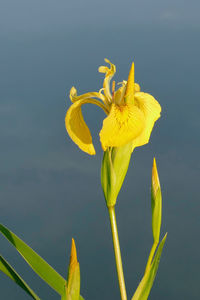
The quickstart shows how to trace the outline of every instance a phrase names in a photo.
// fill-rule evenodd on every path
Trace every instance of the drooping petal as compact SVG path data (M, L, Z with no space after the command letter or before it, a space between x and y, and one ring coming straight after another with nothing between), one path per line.
M156 101L154 97L149 94L141 92L139 92L135 94L135 104L143 113L145 117L145 125L142 132L141 133L133 142L133 149L136 147L141 146L148 143L150 138L151 132L156 121L160 116L161 108L160 104Z
M100 132L100 140L104 151L109 147L119 147L124 145L136 138L142 131L144 127L145 118L143 113L138 107L131 104L124 105L120 106L112 104L111 110L107 118L104 119L103 124L102 130Z
M99 68L99 72L101 73L105 73L105 77L103 85L104 91L104 93L107 99L108 103L110 103L112 99L112 96L110 90L110 81L114 75L116 71L116 69L115 65L111 63L108 59L105 59L105 63L106 62L110 64L110 68L106 66L100 66Z
M81 107L83 104L90 103L95 104L102 108L105 112L106 110L104 104L97 100L93 99L85 98L87 99L82 99L78 100L71 105L67 112L65 119L65 123L66 129L68 133L71 138L78 146L81 150L91 155L95 155L95 150L92 141L92 139L90 131L84 120L82 113Z

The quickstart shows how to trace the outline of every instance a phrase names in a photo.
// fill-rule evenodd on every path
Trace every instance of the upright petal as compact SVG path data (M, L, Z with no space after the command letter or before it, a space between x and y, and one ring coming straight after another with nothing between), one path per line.
M105 74L104 84L103 82L104 93L105 95L108 100L108 102L111 102L112 98L112 96L110 90L110 81L114 75L116 71L116 69L115 65L111 63L108 59L105 59L105 63L106 62L110 64L110 68L109 68L106 66L100 66L99 68L99 72L101 73L105 73L106 75Z
M105 108L103 104L97 100L93 99L91 99L85 98L87 99L82 99L78 100L71 105L67 112L65 119L65 123L66 129L68 133L71 138L78 146L81 150L91 155L95 155L95 150L92 141L92 139L90 131L84 120L82 113L81 107L83 104L90 103L95 104L99 106L103 109L105 110Z
M139 92L135 94L135 105L144 113L145 119L145 125L142 132L141 133L133 142L133 149L136 147L141 146L148 143L150 138L151 132L156 121L160 116L161 108L160 104L156 101L154 97L149 94L141 92Z
M133 104L134 102L134 64L133 62L129 73L129 74L127 82L125 95L124 98L124 102L128 104Z
M126 81L124 81L120 83L117 84L122 86L118 88L115 92L114 96L114 100L115 104L119 104L118 105L122 104L122 103L126 89Z
M137 137L142 131L144 127L144 123L145 121L143 112L137 107L132 104L129 104L120 106L112 104L111 110L107 118L104 119L102 129L100 133L100 138L103 150L105 151L108 147L118 147L122 146L126 144Z

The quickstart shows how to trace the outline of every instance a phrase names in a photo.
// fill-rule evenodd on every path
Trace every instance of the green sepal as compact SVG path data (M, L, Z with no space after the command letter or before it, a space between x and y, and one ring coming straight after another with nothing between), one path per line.
M157 191L156 196L154 197L152 192L151 202L152 210L152 230L154 241L158 243L160 238L161 219L162 217L162 197L161 190L160 187Z
M145 274L138 287L136 291L131 300L147 300L149 295L155 278L158 268L162 252L163 248L164 245L166 240L167 235L166 233L158 248L152 263L150 266L150 267Z
M71 298L71 297L67 290L67 281L64 287L64 291L62 297L61 295L61 300L70 300L75 298ZM79 295L79 297L77 298L74 299L83 300L85 299L83 297ZM77 288L76 289L77 291Z
M61 297L61 300L67 300L72 299L67 290L67 281L66 284L64 287L64 291ZM79 295L80 296L76 299L80 300L84 300L84 298L83 297Z
M66 284L65 284L63 293L61 297L61 300L67 300L67 281Z
M116 203L117 197L122 185L127 172L131 156L132 150L132 141L131 143L124 145L126 146L108 148L104 153L101 170L101 182L103 191L107 206L110 207L114 206Z
M79 263L78 265L73 272L73 274L71 276L70 281L68 281L68 283L66 291L66 300L79 300L80 294L80 272Z
M30 296L34 299L36 300L40 300L40 299L35 293L21 277L4 258L0 255L0 271L1 271L11 279L19 286Z

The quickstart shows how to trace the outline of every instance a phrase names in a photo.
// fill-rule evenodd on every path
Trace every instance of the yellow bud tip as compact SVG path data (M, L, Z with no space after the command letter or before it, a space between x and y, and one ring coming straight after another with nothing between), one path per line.
M75 242L73 238L72 239L71 251L70 260L70 266L75 265L78 263L77 258L77 254Z
M155 157L153 161L152 174L152 187L155 195L158 189L159 187L160 189L160 184L157 168L156 164L156 160Z
M125 98L129 96L133 96L134 98L134 63L132 63L132 64L129 74L127 82L125 97Z

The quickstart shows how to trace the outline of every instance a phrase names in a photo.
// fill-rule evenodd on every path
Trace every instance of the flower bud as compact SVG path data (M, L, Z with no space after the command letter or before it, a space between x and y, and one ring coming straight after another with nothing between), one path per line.
M154 242L159 242L160 232L161 223L162 213L162 199L160 183L157 170L155 157L153 161L152 175L152 179L151 196L152 216L152 227Z
M65 299L63 296L63 299L70 300L79 300L80 294L80 269L79 264L77 260L77 255L75 243L74 239L72 239L71 253L69 267L68 271L68 275L67 284L65 290L66 295Z

